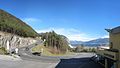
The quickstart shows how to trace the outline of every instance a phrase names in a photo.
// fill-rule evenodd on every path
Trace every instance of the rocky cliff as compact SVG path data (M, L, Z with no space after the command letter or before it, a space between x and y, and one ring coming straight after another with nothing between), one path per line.
M0 30L0 46L5 47L7 49L11 48L12 49L21 47L26 46L27 46L36 42L36 41L38 41L33 38L26 37L25 39L25 37L21 37L16 35L4 32L1 32Z

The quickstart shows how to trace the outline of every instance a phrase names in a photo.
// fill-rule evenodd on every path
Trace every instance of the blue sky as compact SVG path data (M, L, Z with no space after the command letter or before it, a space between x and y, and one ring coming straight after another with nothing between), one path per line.
M10 13L19 18L28 24L38 32L44 32L53 30L59 34L62 34L66 36L71 40L77 40L86 41L98 38L101 38L108 37L108 33L103 29L108 28L112 28L120 25L120 1L118 0L0 0L0 8Z

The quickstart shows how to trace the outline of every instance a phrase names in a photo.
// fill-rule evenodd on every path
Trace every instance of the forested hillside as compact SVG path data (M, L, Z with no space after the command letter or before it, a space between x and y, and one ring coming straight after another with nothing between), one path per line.
M28 25L19 19L12 15L3 10L0 9L0 31L2 31L12 33L20 36L29 37L33 37L40 36L36 33L38 32L36 32Z
M41 34L42 39L45 41L44 44L45 47L49 47L54 49L52 50L56 50L52 53L58 53L62 52L65 53L69 48L67 38L66 40L65 36L60 35L56 34L53 30L52 32L48 32L44 33Z

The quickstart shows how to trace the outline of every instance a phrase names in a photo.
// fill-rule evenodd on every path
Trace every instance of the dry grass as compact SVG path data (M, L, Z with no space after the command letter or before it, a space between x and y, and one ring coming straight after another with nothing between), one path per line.
M8 53L7 52L4 47L0 47L0 54L4 55Z
M39 45L35 47L31 50L34 52L42 52L42 55L49 56L66 56L74 54L75 53L69 52L64 53L64 54L59 52L59 51L54 50L53 48L48 48L43 45ZM52 52L57 51L55 53Z

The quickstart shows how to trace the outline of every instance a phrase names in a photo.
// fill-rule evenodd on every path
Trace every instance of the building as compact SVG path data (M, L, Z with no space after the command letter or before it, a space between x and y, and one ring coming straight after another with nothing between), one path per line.
M120 68L120 26L112 29L106 29L109 33L109 49L98 49L96 53L97 53L97 58L99 58L98 61L100 64L104 65L105 68Z

